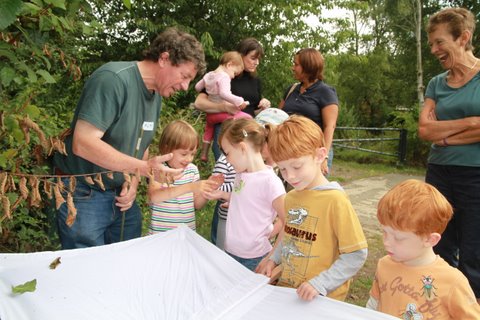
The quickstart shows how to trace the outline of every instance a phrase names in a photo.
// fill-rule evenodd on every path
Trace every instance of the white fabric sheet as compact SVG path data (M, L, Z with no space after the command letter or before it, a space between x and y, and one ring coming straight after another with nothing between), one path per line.
M268 278L251 272L187 227L183 227L168 232L115 244L93 248L24 254L0 254L0 320L70 320L177 319L291 319L298 316L302 319L396 319L386 315L348 304L321 297L311 302L305 302L298 299L293 289L268 286ZM12 287L34 279L38 280L36 291L22 294L12 294ZM61 257L61 263L54 271L48 267L56 257Z

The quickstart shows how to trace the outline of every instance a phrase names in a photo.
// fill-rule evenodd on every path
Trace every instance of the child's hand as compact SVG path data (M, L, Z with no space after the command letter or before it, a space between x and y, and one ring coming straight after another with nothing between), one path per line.
M196 192L203 194L207 192L210 192L214 190L218 189L218 183L212 180L200 180L195 182L195 188Z
M217 200L222 199L223 191L217 189L215 190L204 192L202 193L203 197L209 200Z
M223 202L220 206L223 208L228 209L229 205L229 202L227 201L225 202Z
M239 109L242 110L246 108L248 104L245 102L243 102L240 106L239 104Z
M207 179L214 182L218 185L213 189L218 189L224 182L225 177L224 175L220 173L217 173L212 175Z
M319 293L312 285L307 282L303 282L297 289L296 291L299 297L300 298L307 301L311 301L314 298L319 295Z
M270 278L273 270L276 266L275 262L269 259L262 259L262 260L258 265L255 270L256 273L259 273L264 275Z

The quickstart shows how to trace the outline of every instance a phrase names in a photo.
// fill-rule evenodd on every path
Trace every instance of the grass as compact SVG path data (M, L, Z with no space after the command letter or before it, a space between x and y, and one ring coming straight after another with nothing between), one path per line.
M394 159L383 160L378 158L378 156L368 156L376 159L363 157L362 163L344 160L345 156L340 152L335 154L333 169L328 180L340 182L343 186L355 180L360 179L394 173L399 174L424 175L425 169L421 167L411 167L403 165L397 165ZM347 297L346 302L361 306L365 306L369 296L369 291L372 284L378 259L385 255L381 234L366 234L369 249L369 253L366 263L354 278ZM197 232L209 241L210 238L210 228L212 216L214 208L214 202L209 202L206 207L197 212ZM209 163L199 165L201 172L205 172L206 176L202 174L202 178L208 176L208 168L213 164Z

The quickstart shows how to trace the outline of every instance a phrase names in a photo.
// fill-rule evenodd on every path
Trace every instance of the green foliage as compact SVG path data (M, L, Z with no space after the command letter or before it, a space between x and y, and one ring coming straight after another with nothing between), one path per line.
M384 125L386 115L394 106L390 98L396 94L392 89L392 68L389 59L389 53L385 50L380 48L374 52L359 56L347 54L343 54L336 57L338 65L338 79L336 84L336 88L342 103L356 107L358 111L359 120L362 126L369 126L376 127Z
M414 165L420 165L425 166L430 148L431 142L422 141L418 136L418 121L420 109L418 106L414 106L408 111L396 111L392 112L391 116L391 121L390 123L392 126L405 128L408 132L407 139L407 162Z
M84 27L91 19L89 3L83 0L35 0L33 1L3 1L2 5L6 3L15 10L1 11L1 20L9 23L0 26L0 142L0 165L2 169L11 172L42 174L48 173L49 169L46 158L49 152L47 144L49 138L57 135L69 126L73 109L77 99L78 82L81 78L82 73L77 60L82 56L79 52L79 40L83 35ZM13 220L3 220L0 226L0 245L3 249L18 252L34 251L57 247L50 216L43 212L42 204L38 209L22 200L13 212ZM25 126L24 119L28 120L35 125ZM14 203L13 195L9 193L10 203Z
M12 0L8 1L1 1L0 4L0 30L5 28L7 27L15 21L17 13L19 12L22 6L22 1L20 0Z
M358 127L362 126L359 117L359 112L354 105L342 104L339 109L339 115L337 121L337 126L350 127Z

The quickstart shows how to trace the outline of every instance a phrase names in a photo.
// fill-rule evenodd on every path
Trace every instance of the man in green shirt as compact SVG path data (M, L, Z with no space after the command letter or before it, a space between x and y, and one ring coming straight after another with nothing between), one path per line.
M149 157L148 147L152 140L157 127L161 109L162 97L168 97L181 90L186 90L198 72L203 73L205 69L204 53L201 45L192 35L170 28L160 34L143 53L144 61L110 62L97 69L87 81L77 106L71 126L72 132L65 140L67 156L56 153L53 160L56 175L66 175L63 179L66 186L69 182L68 176L77 175L77 183L72 195L77 214L73 224L66 204L62 204L58 211L58 227L62 248L67 249L102 245L135 238L141 235L142 219L140 209L135 201L137 188L139 181L134 176L130 184L124 180L123 172L136 173L146 176L153 171L168 176L177 175L181 172L166 167L163 163L171 158L171 154L153 157ZM99 183L89 184L82 175L104 172L115 171L113 179L103 178L104 191Z

